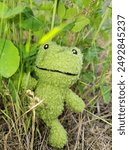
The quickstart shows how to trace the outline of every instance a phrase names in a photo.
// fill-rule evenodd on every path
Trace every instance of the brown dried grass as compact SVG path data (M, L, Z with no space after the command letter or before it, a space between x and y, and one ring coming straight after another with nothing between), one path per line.
M69 140L68 144L61 150L111 150L112 148L112 130L111 125L107 122L111 122L111 103L108 105L104 105L101 101L93 108L87 106L84 112L81 114L72 113L66 108L62 115L60 116L60 120L63 125L67 131L68 133ZM7 122L3 119L2 114L0 114L0 150L58 150L54 148L53 148L48 144L48 140L49 130L42 121L34 118L33 123L32 127L28 130L27 134L25 134L23 128L22 123L24 120L24 118L22 118L18 121L17 125L18 130L15 128L17 127L11 128L11 123ZM32 132L34 129L35 126L35 133L34 131ZM18 131L20 133L15 133ZM33 137L33 142L32 140Z

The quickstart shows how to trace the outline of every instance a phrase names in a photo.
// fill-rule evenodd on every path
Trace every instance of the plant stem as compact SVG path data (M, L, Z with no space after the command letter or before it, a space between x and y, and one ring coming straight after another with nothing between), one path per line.
M95 45L95 42L97 38L102 27L105 22L106 18L107 19L109 12L109 8L107 8L105 14L104 13L103 18L99 25L99 26L96 32L95 31L95 35L92 41L92 45Z
M53 13L51 26L51 31L54 27L55 19L56 14L57 4L58 0L55 0L54 4Z

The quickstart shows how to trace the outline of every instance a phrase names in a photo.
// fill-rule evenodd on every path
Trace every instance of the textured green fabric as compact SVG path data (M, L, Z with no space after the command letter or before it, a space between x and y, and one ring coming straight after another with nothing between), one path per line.
M67 134L65 130L58 120L59 114L60 116L64 108L64 102L67 102L66 103L71 110L75 112L82 112L85 106L84 103L81 98L79 98L76 94L72 92L69 88L72 84L78 80L82 65L82 55L79 49L75 47L70 48L66 47L62 47L53 42L50 42L46 44L48 45L42 45L39 49L35 65L35 71L38 78L38 82L36 86L35 95L40 98L44 100L44 105L41 105L37 107L36 112L37 116L41 118L46 124L50 129L50 133L49 140L50 144L54 147L61 148L66 144L67 144Z

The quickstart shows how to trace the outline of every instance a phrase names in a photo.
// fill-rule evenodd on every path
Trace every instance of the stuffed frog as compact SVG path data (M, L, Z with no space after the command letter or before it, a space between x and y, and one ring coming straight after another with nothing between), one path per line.
M41 46L40 47L37 56L35 64L35 71L36 75L38 78L38 80L35 91L35 95L41 99L43 99L43 105L41 105L36 108L36 112L37 116L43 120L50 129L49 141L51 146L58 148L63 148L67 143L68 142L67 137L67 133L65 129L63 127L58 119L59 115L60 116L64 109L64 102L68 106L71 111L76 112L82 112L85 106L84 103L81 98L78 97L69 87L79 79L79 75L82 67L82 55L79 49L75 47L70 48L68 47L64 47L60 46L53 42L48 42L48 43Z

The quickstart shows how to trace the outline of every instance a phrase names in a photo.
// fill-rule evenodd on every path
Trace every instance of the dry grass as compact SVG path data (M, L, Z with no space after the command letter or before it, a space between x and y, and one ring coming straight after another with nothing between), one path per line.
M111 136L112 130L111 126L109 122L111 122L111 104L107 105L105 105L100 101L101 102L97 103L96 107L93 108L89 107L86 103L86 110L81 114L71 113L66 107L63 113L60 117L60 120L63 125L68 132L69 141L68 145L63 148L62 150L111 150L112 140ZM0 116L0 150L58 150L53 148L48 144L48 138L49 130L41 120L35 119L35 112L28 114L28 116L33 114L31 122L32 122L30 129L28 129L27 133L25 133L24 128L24 122L23 124L25 118L23 117L18 120L16 124L11 122L6 122L3 118L1 113ZM1 108L2 110L2 106L1 104Z

